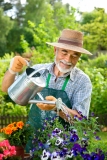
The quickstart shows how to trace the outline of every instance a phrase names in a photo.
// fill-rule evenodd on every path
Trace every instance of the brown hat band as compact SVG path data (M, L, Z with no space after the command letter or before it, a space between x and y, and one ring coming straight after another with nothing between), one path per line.
M75 42L72 40L66 40L59 38L58 42L61 43L63 43L73 45L80 47L82 47L82 43L80 42L76 42L75 40Z

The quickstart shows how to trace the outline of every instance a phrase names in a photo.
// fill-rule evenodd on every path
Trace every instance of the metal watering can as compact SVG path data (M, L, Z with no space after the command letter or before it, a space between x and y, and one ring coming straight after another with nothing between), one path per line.
M37 93L41 91L45 86L46 88L46 83L43 77L39 72L39 71L43 70L47 70L46 68L42 68L38 70L36 70L32 68L27 68L25 72L18 78L16 80L8 89L8 93L11 99L16 103L23 106L28 104L29 102L29 100L33 99Z

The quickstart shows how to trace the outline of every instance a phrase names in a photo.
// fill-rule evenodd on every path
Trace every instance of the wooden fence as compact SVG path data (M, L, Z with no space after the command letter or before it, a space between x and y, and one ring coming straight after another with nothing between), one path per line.
M20 121L26 122L28 120L28 116L19 116L21 115L17 116L3 115L4 116L0 116L0 129L6 126L10 123Z

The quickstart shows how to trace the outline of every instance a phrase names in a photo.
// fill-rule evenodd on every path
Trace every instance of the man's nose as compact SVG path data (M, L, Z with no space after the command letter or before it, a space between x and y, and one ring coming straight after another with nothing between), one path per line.
M65 58L65 59L67 62L71 62L71 54L67 54Z

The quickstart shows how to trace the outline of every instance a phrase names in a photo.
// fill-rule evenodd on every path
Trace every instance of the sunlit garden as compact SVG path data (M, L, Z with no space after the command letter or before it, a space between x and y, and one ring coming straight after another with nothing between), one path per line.
M55 42L64 28L69 28L74 30L78 30L84 33L84 47L94 55L90 56L82 54L78 62L77 67L84 71L91 79L93 89L92 92L89 119L83 116L81 120L74 116L73 123L67 128L62 126L58 120L59 116L51 121L45 121L43 131L39 130L37 136L31 127L29 131L29 125L26 129L26 124L30 108L30 103L22 107L22 106L13 102L7 93L5 93L0 89L0 129L2 129L0 135L0 160L21 160L20 157L16 157L15 144L19 142L17 137L21 135L21 137L24 141L24 153L25 151L25 146L29 136L32 135L33 139L32 143L33 147L28 158L34 160L78 160L107 160L107 119L106 121L107 113L107 14L103 8L96 8L91 12L80 12L79 9L74 8L68 4L63 4L61 0L52 1L44 0L27 0L27 4L23 5L18 0L7 3L4 1L0 1L0 18L1 22L0 29L1 33L0 40L0 87L1 88L3 77L5 73L8 69L10 64L10 60L16 55L19 55L25 58L29 58L31 67L35 64L53 62L54 58L53 47L48 46L45 42ZM27 118L24 120L16 118L19 123L18 125L16 121L2 118L6 116L17 117L20 116ZM15 8L13 15L9 14L12 8ZM26 133L30 133L26 136L27 139L22 138ZM10 142L10 138L13 137L17 138ZM77 20L77 12L80 18L81 19ZM9 127L14 129L14 134ZM22 70L25 71L26 67ZM4 156L2 153L5 151ZM5 148L7 144L8 148ZM23 128L23 130L19 130Z

